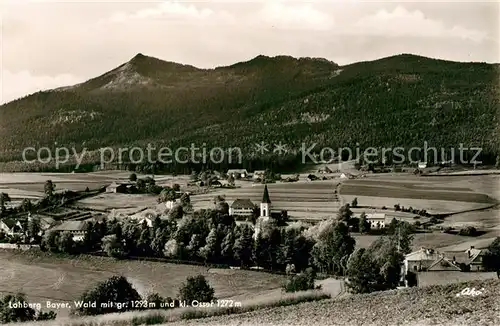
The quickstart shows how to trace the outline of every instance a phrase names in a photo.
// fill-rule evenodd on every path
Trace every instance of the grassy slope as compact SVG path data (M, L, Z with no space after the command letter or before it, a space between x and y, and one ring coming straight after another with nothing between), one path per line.
M286 295L280 300L256 300L236 309L212 308L185 308L163 311L126 312L121 314L115 314L39 323L39 325L95 326L106 325L124 326L129 325L159 324L168 320L165 326L206 325L237 325L241 326L260 325L399 325L498 325L500 321L500 307L498 303L500 296L500 280L488 280L452 284L444 286L433 286L360 295L348 295L335 299L317 300L322 298L321 292L312 291ZM483 294L475 297L463 296L459 297L455 296L467 287L482 290ZM199 318L204 315L211 315L217 317Z
M444 286L435 286L361 295L355 295L336 300L329 300L305 303L294 306L268 309L237 315L226 316L175 323L175 325L297 325L393 325L397 324L414 325L440 324L445 325L500 325L500 281L496 280L460 283ZM457 297L455 296L466 287L474 287L478 290L484 288L485 294L475 297Z
M180 284L185 281L188 276L205 275L219 298L244 298L244 294L253 295L264 294L281 286L284 276L248 271L210 269L206 267L151 262L129 261L118 261L105 257L94 257L80 256L73 259L67 258L60 258L51 254L36 251L30 252L0 251L0 259L2 263L0 267L0 294L24 292L32 302L59 301L72 301L77 299L87 288L114 275L123 275L128 278L140 293L157 292L161 295L173 297L177 296ZM66 315L68 311L60 311L60 315Z
M147 81L147 85L127 84L117 90L101 88L111 81L121 78L121 67L70 90L43 92L0 106L0 154L5 158L13 158L21 148L55 143L78 146L84 144L88 148L146 142L167 143L174 147L192 142L224 147L235 146L253 149L254 143L264 139L298 145L301 141L334 147L353 146L358 142L363 146L421 146L424 140L432 141L432 146L480 145L486 153L498 151L498 127L499 99L497 86L498 66L479 63L457 63L409 55L400 55L370 62L366 62L340 67L327 61L286 57L271 58L260 56L250 61L210 70L204 70L138 55L126 65L133 75L124 75L131 81L139 75L139 81Z

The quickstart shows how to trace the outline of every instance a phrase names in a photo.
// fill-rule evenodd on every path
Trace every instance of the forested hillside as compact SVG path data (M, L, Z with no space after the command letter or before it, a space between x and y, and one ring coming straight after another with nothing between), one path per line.
M435 147L482 146L484 158L492 162L500 152L499 66L482 63L458 63L405 54L341 67L325 59L259 56L249 61L209 70L168 62L139 54L130 61L103 75L78 85L34 94L0 106L0 156L3 161L19 159L23 148L29 146L37 147L55 144L96 149L108 146L144 145L149 142L158 145L163 144L174 148L191 144L226 147L239 146L248 154L261 141L287 143L289 148L299 149L302 142L335 148L351 146L370 147L422 146L424 141ZM266 160L273 159L272 148Z

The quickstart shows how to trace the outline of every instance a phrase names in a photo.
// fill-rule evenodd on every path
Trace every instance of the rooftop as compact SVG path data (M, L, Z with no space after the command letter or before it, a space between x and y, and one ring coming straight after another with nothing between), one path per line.
M247 199L237 199L232 203L231 208L241 209L244 208L249 209L253 209L254 207L254 205L251 200Z
M229 169L227 173L247 173L247 170L245 169Z
M11 229L19 223L20 221L16 219L10 218L5 218L1 220L5 225Z
M441 257L440 253L433 249L427 248L422 248L418 250L408 254L405 257L406 260L411 261L434 261L440 258Z
M371 214L366 214L366 219L369 220L385 220L386 216L386 214L384 213L369 213Z
M52 230L57 231L84 231L86 227L86 222L84 221L64 221L64 222L54 227Z
M262 198L262 203L266 203L270 204L271 202L269 195L268 189L266 184L265 186L264 189L263 200Z

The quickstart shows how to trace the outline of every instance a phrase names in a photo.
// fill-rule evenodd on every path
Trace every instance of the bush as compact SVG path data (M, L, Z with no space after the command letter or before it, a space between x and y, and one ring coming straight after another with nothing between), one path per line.
M67 231L62 233L62 234L59 238L58 248L59 252L68 253L73 253L75 248L75 244L73 240L73 236L69 231L68 233Z
M95 287L84 292L80 299L84 303L96 303L95 306L85 307L84 306L76 307L73 313L80 315L95 315L126 311L127 310L133 310L134 308L131 304L131 302L141 300L140 296L124 276L114 276L105 281L98 283ZM127 303L122 307L117 307L121 303ZM112 305L106 306L107 302L112 302Z
M53 311L48 311L50 312L40 312L37 318L36 319L37 321L52 320L56 318L57 314Z
M477 229L471 226L467 226L469 227L463 228L459 231L459 235L468 236L473 236L477 235Z
M148 309L165 309L174 308L173 306L178 306L177 302L175 302L172 307L171 305L174 301L175 300L169 297L167 298L162 297L162 296L155 292L156 293L151 293L146 296L146 302L148 303ZM152 303L154 303L154 307L149 306Z
M185 301L190 305L192 301L205 302L209 302L215 299L214 296L214 290L209 284L203 275L199 275L194 277L188 277L185 283L182 284L179 290L179 296L180 300Z
M124 258L126 255L123 244L114 233L113 235L108 235L102 238L102 249L109 255L107 256L113 257L119 259Z
M315 289L314 280L315 282L315 273L309 268L303 273L296 275L292 275L287 282L283 285L283 289L287 292L292 292L305 291Z
M27 304L24 294L19 293L15 295L8 295L2 298L0 302L0 323L22 322L31 321L35 320L36 311L31 307L15 308L11 306L13 303L20 304Z

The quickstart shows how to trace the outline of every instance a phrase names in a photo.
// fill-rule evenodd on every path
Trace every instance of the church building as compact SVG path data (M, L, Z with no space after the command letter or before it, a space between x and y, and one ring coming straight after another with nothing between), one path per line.
M260 216L257 220L255 224L255 228L254 237L256 238L261 231L262 227L262 224L269 221L274 215L278 215L281 214L281 210L280 212L273 212L271 202L267 185L265 185L264 190L263 196L262 200L260 204Z

